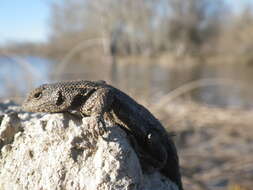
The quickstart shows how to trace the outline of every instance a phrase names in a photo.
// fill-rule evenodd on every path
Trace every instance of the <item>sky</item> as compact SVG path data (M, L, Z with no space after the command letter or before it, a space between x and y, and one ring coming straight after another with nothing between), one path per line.
M49 11L49 1L45 0L0 0L0 43L11 41L37 41L41 42L46 41L48 35Z
M49 32L49 21L50 11L49 4L54 0L0 0L0 44L6 43L10 41L16 41L20 42L24 41L39 42L46 42ZM253 0L224 0L229 4L235 9L239 9L242 5L247 3Z

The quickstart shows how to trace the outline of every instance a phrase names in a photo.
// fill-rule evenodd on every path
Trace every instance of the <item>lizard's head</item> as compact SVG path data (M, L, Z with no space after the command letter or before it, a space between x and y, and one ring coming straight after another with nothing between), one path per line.
M68 106L65 100L65 98L62 94L61 90L59 89L55 86L45 84L43 85L42 85L30 92L25 100L22 105L22 107L25 111L32 112L47 112L51 113L56 112L63 112Z

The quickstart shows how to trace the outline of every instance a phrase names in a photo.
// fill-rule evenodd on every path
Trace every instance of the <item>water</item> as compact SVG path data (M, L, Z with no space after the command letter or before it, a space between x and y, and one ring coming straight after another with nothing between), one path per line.
M253 108L252 98L253 92L250 87L253 80L253 67L245 64L227 64L223 65L217 64L198 64L190 65L184 64L174 67L170 67L152 63L143 64L139 64L138 60L130 64L118 64L114 72L114 85L125 91L132 96L140 99L144 99L150 102L156 102L164 96L174 90L182 87L182 85L188 84L192 81L209 78L227 80L224 82L217 82L217 84L199 86L180 94L176 99L184 98L185 99L193 99L200 102L215 106L226 107ZM22 99L27 91L40 84L50 81L50 77L55 73L55 65L53 61L43 58L31 56L21 58L19 57L12 58L8 57L0 57L0 97L5 98ZM93 80L104 79L105 73L111 70L101 67L101 63L95 64L70 64L62 74L61 79L69 80L80 79Z
M16 99L23 98L24 94L31 88L49 80L49 73L50 67L53 62L47 59L31 56L22 57L18 56L2 56L0 59L0 97L3 99L7 98L10 99Z
M220 64L205 64L201 63L189 66L185 65L174 67L163 66L155 64L141 65L143 64L132 64L119 66L118 71L118 81L117 86L128 91L134 96L148 98L148 101L155 102L174 90L180 91L183 86L187 88L193 85L191 90L186 90L188 91L180 93L176 100L181 98L193 100L213 106L223 107L246 108L252 108L253 106L252 98L253 94L253 89L250 87L253 80L253 68L251 65L241 64L228 64L224 65ZM195 88L191 81L196 81L203 82L203 85L196 85ZM211 78L211 82L207 80ZM127 76L129 80L126 80Z

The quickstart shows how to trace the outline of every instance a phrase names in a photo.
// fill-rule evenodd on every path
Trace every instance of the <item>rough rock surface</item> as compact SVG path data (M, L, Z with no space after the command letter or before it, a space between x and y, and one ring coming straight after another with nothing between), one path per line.
M92 117L82 118L68 114L40 114L36 113L32 114L22 112L18 106L14 106L11 102L6 102L0 105L0 189L39 189L48 190L59 189L108 190L119 190L123 189L130 190L177 190L176 185L158 172L149 174L142 171L138 158L129 141L124 131L117 126L113 126L109 123L106 124L107 132L101 137L96 138L92 135L92 131L97 125L96 119Z

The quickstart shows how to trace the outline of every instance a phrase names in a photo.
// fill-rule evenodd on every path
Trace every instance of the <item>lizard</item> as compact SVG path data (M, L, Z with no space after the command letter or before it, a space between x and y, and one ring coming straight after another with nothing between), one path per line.
M142 162L147 162L154 168L158 170L176 184L177 184L180 190L183 190L178 157L175 145L171 137L157 118L150 113L146 108L138 103L132 98L120 90L108 84L104 81L92 81L79 80L75 81L58 82L49 84L44 84L33 90L29 93L22 105L22 107L25 111L34 112L44 112L53 113L77 111L84 116L95 116L101 124L99 128L99 132L106 130L104 122L105 115L108 114L112 120L120 126L123 126L124 130L134 138L138 145L146 155L146 161L144 157Z

